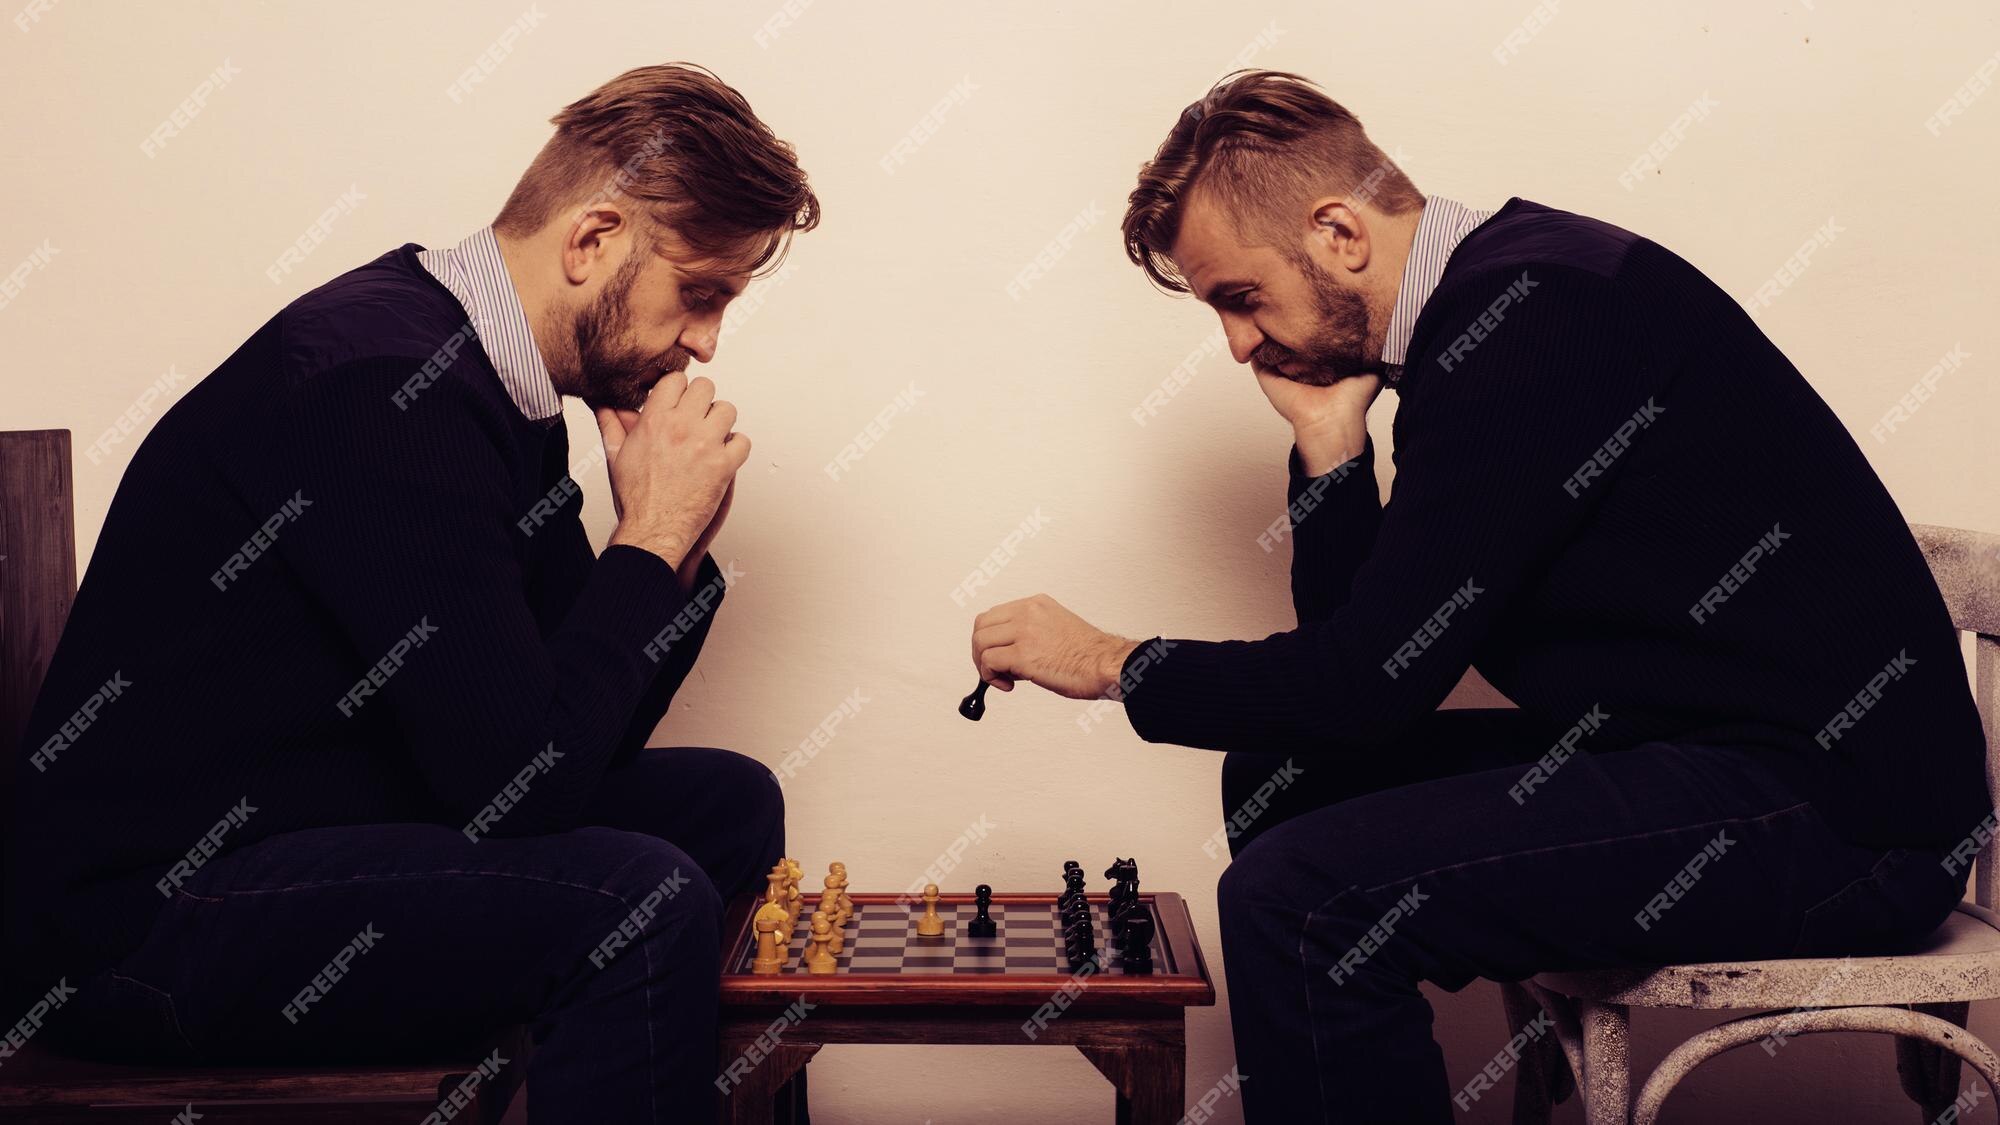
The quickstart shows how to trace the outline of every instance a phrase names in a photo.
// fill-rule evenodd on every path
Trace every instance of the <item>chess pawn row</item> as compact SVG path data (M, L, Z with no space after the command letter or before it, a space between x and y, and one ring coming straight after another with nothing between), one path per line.
M833 946L838 937L824 911L816 911L812 918L810 944L803 956L804 964L811 975L830 975L837 972L837 951Z

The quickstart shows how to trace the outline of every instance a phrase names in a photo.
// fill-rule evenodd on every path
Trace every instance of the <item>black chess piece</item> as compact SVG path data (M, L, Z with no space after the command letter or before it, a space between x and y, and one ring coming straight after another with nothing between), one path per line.
M980 884L975 890L976 917L969 922L967 930L968 936L974 938L992 938L997 936L997 925L989 916L992 892L990 885Z
M1073 859L1064 861L1063 869L1065 877L1073 870L1078 871L1082 870L1080 863Z
M1128 859L1118 858L1104 874L1104 878L1121 882L1130 882L1136 885L1139 878L1135 859Z
M1150 974L1153 967L1151 949L1155 928L1155 923L1150 913L1142 908L1132 914L1128 920L1119 944L1120 959L1123 970L1129 974Z
M983 716L985 709L985 695L990 685L982 680L973 691L962 700L958 709L960 714L965 718L972 721L979 721Z

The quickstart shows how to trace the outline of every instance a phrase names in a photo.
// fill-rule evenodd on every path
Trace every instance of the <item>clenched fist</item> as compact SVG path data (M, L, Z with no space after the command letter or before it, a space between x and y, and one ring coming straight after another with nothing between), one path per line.
M749 457L750 440L732 431L738 413L731 403L715 399L715 384L706 377L689 378L676 371L654 384L636 420L606 407L595 412L605 443L609 474L620 521L609 542L637 546L661 557L679 572L685 559L695 564L720 521L736 474Z

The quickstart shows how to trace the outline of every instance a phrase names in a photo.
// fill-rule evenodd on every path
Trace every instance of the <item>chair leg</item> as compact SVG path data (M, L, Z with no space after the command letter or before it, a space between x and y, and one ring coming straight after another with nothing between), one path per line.
M1628 1008L1622 1005L1583 1001L1578 1004L1582 1035L1584 1060L1583 1082L1586 1125L1629 1125L1631 1112Z
M1903 1090L1919 1107L1924 1123L1936 1122L1961 1094L1958 1087L1961 1070L1961 1059L1957 1054L1925 1041L1898 1037L1896 1041L1897 1067ZM1909 1004L1912 1010L1935 1016L1961 1028L1966 1026L1970 1005L1965 1003Z
M1539 1030L1539 1034L1530 1034L1517 1067L1511 1121L1513 1125L1550 1125L1554 1107L1574 1092L1574 1083L1567 1059L1553 1030ZM1551 1015L1519 983L1503 982L1500 986L1510 1037L1517 1037L1537 1022L1546 1025Z

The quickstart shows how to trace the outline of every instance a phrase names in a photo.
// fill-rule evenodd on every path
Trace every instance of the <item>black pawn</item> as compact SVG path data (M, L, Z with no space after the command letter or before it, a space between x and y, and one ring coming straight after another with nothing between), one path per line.
M1119 944L1121 966L1127 974L1150 974L1153 968L1151 945L1154 932L1154 922L1150 914L1142 910L1135 913L1128 919Z
M990 885L981 884L976 887L975 893L976 917L968 923L968 936L975 938L992 938L997 936L997 925L989 916L992 891Z
M961 701L958 710L963 717L974 722L981 720L985 711L985 694L990 685L982 680L976 688Z

